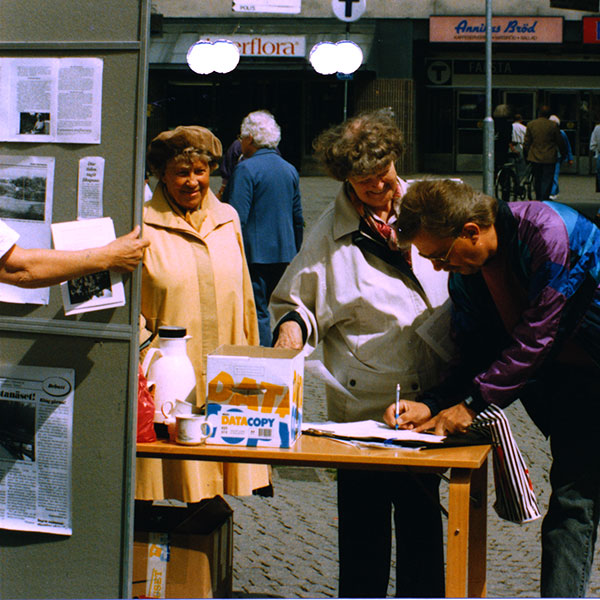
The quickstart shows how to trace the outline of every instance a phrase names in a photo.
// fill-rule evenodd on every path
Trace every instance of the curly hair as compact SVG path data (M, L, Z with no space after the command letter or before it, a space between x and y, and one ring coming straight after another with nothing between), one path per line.
M384 109L360 114L322 132L313 142L313 148L317 157L331 176L336 180L344 181L353 176L364 176L380 172L400 158L404 149L402 133L388 110Z
M172 130L163 131L153 139L148 148L146 159L147 164L153 174L160 178L164 173L167 164L172 158L178 162L191 163L197 160L202 160L206 162L212 171L217 167L222 154L222 145L219 139L208 129L198 126L179 126Z
M264 110L260 110L249 113L242 121L240 132L242 137L247 136L252 136L253 140L253 145L259 148L276 148L281 139L281 130L274 117L269 111Z
M472 222L484 227L489 227L495 223L497 212L497 200L473 189L467 184L451 180L422 180L411 185L402 199L397 223L402 241L410 242L421 229L436 237L442 238L458 236L467 222Z

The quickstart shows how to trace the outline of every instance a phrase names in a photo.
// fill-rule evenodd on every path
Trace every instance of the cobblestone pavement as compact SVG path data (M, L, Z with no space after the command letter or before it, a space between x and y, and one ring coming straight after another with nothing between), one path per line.
M275 497L226 498L234 511L234 596L240 598L331 598L337 596L337 527L335 470L294 467L275 467L273 471ZM517 525L499 519L492 507L494 498L493 479L490 466L489 476L488 537L488 597L539 597L540 541L541 519L525 525ZM514 434L530 472L541 510L545 513L549 495L548 471L550 462L548 444L517 401L507 411ZM301 178L303 204L306 223L308 228L336 194L339 184L326 178ZM600 202L600 196L594 194L594 177L562 175L560 201L589 203ZM304 416L307 421L326 420L324 391L321 385L307 380L305 386ZM600 597L600 564L596 564L587 597ZM475 187L481 189L481 175L461 177ZM393 567L388 595L394 596ZM447 491L447 484L442 484L443 496Z

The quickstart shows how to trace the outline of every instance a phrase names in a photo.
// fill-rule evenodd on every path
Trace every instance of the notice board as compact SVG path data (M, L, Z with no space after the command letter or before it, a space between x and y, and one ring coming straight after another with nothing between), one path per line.
M98 311L66 316L59 288L52 287L46 304L0 302L0 364L72 369L74 373L71 482L72 533L68 535L0 529L0 598L113 598L129 596L133 529L133 476L135 460L135 418L137 392L139 271L123 277L126 305ZM0 59L59 59L69 65L68 59L94 59L83 64L101 64L101 110L99 138L78 142L62 138L47 142L53 117L44 110L23 112L22 131L32 135L24 141L0 140L0 157L43 157L43 164L53 164L51 218L54 223L75 220L78 215L78 178L80 161L90 156L103 158L102 205L103 216L112 218L117 236L128 232L141 221L144 174L148 34L150 17L150 0L105 0L98 2L75 0L1 0L0 5ZM74 116L63 106L61 111L66 119ZM33 132L40 132L39 143Z

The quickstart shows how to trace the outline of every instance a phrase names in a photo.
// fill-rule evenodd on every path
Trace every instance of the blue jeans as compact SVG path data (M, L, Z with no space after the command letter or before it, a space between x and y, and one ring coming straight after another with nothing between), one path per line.
M268 347L272 346L272 334L270 322L270 315L268 306L271 295L289 263L273 263L267 264L253 263L249 265L249 270L255 300L257 315L260 340L260 345Z
M596 158L596 193L600 192L600 153Z
M543 407L544 428L550 435L550 443L553 461L550 473L551 493L548 510L542 525L541 597L584 597L590 576L600 514L600 370L563 366L555 364L538 383L536 391L538 407ZM524 403L527 408L528 398Z

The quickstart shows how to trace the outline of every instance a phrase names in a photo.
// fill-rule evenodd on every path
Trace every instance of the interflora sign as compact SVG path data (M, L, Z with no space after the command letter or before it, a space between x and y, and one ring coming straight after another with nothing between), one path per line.
M263 35L259 34L251 35L242 35L238 34L225 36L218 34L212 34L207 36L203 35L202 39L208 41L214 41L221 38L225 38L230 41L236 44L239 49L241 56L252 57L275 58L303 58L305 54L306 45L304 36L268 35Z
M562 43L563 17L540 17L536 16L502 17L492 17L492 42L522 43ZM432 16L429 20L429 38L431 42L484 42L486 34L486 20L484 16Z

